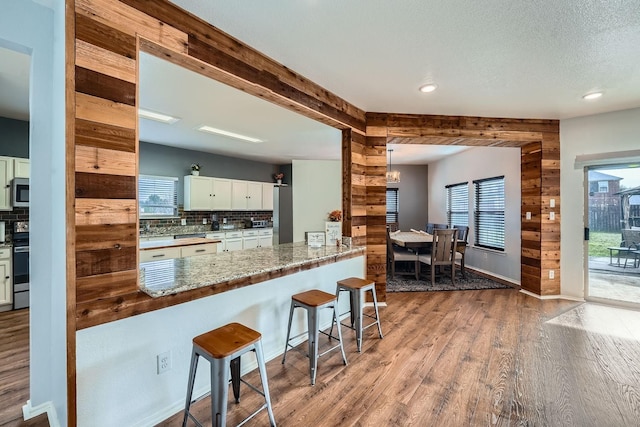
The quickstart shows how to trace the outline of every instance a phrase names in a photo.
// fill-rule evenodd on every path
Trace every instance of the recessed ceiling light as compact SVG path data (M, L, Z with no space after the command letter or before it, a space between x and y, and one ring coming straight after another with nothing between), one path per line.
M583 96L582 98L586 100L593 100L601 97L604 94L601 92L592 92L594 93L590 93Z
M203 125L198 128L200 131L212 133L226 136L246 141L254 143L259 143L263 142L262 140L255 138L235 133L219 129L209 126Z
M432 92L436 90L438 86L435 84L425 84L419 88L420 91L424 93L428 93Z
M163 123L172 124L180 120L181 119L168 115L148 110L143 109L139 109L138 112L139 116L143 118L158 121Z

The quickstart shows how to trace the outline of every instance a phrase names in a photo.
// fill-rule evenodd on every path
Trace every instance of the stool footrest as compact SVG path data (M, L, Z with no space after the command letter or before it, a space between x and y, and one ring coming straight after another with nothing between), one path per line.
M267 404L265 403L257 410L246 418L239 424L235 427L239 427L243 425L251 419L261 411L267 408Z

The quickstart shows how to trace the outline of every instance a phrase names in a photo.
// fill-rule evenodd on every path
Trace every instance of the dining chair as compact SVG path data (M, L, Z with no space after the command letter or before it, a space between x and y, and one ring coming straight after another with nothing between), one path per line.
M430 254L419 255L418 259L419 263L424 263L430 265L431 271L431 280L432 286L435 282L435 273L436 267L443 266L450 266L451 272L451 278L452 284L455 284L455 249L457 242L457 229L454 228L450 229L434 229L432 249ZM415 267L418 271L419 264Z
M460 263L460 269L462 277L466 279L465 268L465 256L466 248L468 244L468 240L469 226L461 226L455 225L452 227L458 230L457 236L457 240L455 256L455 261Z
M395 278L395 266L396 262L412 262L414 265L414 272L417 281L419 278L418 252L413 252L407 249L393 245L389 234L389 230L387 228L387 268L391 269L392 278Z

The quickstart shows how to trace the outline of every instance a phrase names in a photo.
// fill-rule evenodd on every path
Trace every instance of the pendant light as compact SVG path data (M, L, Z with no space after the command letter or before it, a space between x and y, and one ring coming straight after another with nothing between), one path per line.
M389 169L386 173L387 184L388 183L399 183L400 181L400 172L391 170L392 168L391 157L391 153L395 150L391 149L388 149L389 155Z

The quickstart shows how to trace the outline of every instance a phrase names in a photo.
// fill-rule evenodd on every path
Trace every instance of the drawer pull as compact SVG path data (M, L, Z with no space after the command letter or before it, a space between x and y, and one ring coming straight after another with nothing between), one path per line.
M156 255L152 255L152 258L156 258L163 257L166 255L164 254L158 254Z
M197 253L202 252L204 252L207 250L203 249L198 249L194 251Z

